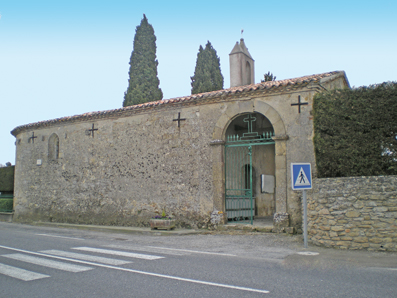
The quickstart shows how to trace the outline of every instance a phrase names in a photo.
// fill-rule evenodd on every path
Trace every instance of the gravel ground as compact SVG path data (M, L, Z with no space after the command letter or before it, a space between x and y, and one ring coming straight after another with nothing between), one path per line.
M182 236L153 236L131 235L121 234L114 238L117 241L124 241L123 245L159 246L163 247L199 251L212 252L238 255L238 256L281 260L287 256L295 253L303 248L302 235L297 235L293 236L282 234L245 233L241 231L233 231L229 232L212 232L207 234L203 234Z

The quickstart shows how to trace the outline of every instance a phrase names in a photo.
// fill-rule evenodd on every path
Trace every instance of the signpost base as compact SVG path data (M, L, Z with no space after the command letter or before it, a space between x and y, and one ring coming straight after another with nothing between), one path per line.
M307 201L306 190L303 190L303 200L304 218L304 224L303 228L304 236L304 248L308 248L308 244L307 225Z

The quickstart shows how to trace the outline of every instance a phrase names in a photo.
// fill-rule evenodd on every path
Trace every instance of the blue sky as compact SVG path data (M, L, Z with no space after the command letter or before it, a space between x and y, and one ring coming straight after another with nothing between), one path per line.
M304 1L265 1L195 1L93 1L76 0L62 1L29 1L7 0L0 3L0 164L15 163L15 139L9 132L17 126L29 123L88 112L118 108L122 106L124 92L127 88L129 63L136 27L140 22L144 13L154 28L157 41L158 76L165 99L189 95L191 90L190 78L193 74L199 46L210 41L220 57L221 69L225 80L224 89L229 87L229 54L235 44L241 37L240 31L244 29L244 40L255 62L255 81L259 82L269 70L280 79L284 79L337 70L345 70L352 87L397 80L397 1L380 0L376 1Z

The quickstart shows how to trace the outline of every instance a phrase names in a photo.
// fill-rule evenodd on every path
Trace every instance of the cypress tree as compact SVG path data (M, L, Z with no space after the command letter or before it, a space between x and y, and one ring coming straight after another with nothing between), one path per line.
M261 80L262 84L264 82L270 81L274 81L276 80L276 76L273 76L273 73L270 73L270 71L266 74L264 74L264 80Z
M152 25L148 23L146 16L144 14L140 24L136 29L136 33L134 38L133 49L130 60L129 81L129 85L127 90L124 95L123 107L153 101L161 100L163 96L161 89L159 87L159 80L157 76L157 70L158 62L156 59L156 39Z
M212 91L219 90L223 89L223 85L224 81L223 77L221 73L220 64L220 60L217 55L216 51L212 46L210 42L208 41L204 49L200 44L199 51L197 57L195 71L194 75L191 79L191 83L192 89L191 93L194 94Z

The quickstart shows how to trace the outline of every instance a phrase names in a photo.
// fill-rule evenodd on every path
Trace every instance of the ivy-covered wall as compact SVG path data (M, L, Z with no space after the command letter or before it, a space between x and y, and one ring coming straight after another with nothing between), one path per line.
M397 82L389 82L360 88L327 91L317 94L314 99L313 107L315 135L314 140L318 178L333 177L367 176L388 175L397 175Z

